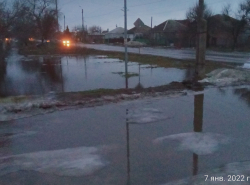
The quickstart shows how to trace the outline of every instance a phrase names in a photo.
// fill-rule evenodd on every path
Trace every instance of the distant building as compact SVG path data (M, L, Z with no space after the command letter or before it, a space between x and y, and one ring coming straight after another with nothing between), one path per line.
M120 27L116 27L116 28L112 30L105 34L105 39L121 38L124 38L124 28Z
M187 45L186 38L187 26L179 21L175 20L167 20L157 26L154 27L151 32L155 44L160 45L170 46L177 47L182 47Z
M140 18L139 18L135 21L134 25L136 26L132 28L133 29L128 30L128 38L132 39L130 40L142 39L144 38L145 39L149 33L149 32L151 29L150 27L144 24Z

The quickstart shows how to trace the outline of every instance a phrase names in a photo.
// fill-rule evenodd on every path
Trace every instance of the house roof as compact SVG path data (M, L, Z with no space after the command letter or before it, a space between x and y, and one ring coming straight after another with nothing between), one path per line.
M135 22L134 25L136 26L132 28L133 29L128 30L128 34L143 33L145 33L151 29L149 26L145 25L141 19L139 17Z
M106 34L110 31L103 31L102 34Z
M165 21L157 26L156 25L153 29L153 32L173 32L186 29L186 26L178 21L174 20L168 20L166 21Z
M128 29L128 34L140 33L144 33L148 32L151 28L148 26L145 25L140 27L135 27L129 30Z
M124 28L120 27L118 27L114 29L107 33L108 34L112 34L110 33L115 34L123 34L124 32Z
M134 23L135 27L140 27L145 25L141 19L139 17Z
M187 19L183 19L185 20L174 20L186 26L188 26L190 23L191 22Z

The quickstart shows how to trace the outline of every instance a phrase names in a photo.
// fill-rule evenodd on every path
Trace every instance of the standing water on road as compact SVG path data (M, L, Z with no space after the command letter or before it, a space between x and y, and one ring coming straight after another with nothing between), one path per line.
M18 55L16 50L13 50L9 57L6 58L4 65L1 65L0 78L0 96L31 95L39 95L48 93L52 91L57 92L71 92L84 91L102 88L111 89L116 89L125 88L124 63L118 59L111 59L95 56L37 56L25 57ZM168 84L174 81L182 81L186 79L188 74L189 74L187 70L172 68L157 68L156 66L146 65L140 65L135 62L130 62L128 68L130 77L129 77L128 82L129 88L141 87L150 87Z
M213 184L210 177L224 177L227 185L230 175L241 175L244 179L236 184L248 184L247 179L250 174L250 146L249 133L250 127L249 123L250 117L250 86L240 86L242 87L212 88L178 97L157 97L106 105L97 107L69 110L8 122L2 122L0 126L0 185L24 184L97 185L160 185L168 183L172 185L189 184ZM206 182L205 174L209 177Z

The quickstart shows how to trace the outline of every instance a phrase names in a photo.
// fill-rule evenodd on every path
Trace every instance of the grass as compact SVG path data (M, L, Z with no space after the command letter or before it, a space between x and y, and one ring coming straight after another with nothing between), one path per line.
M128 72L126 76L125 72L112 72L112 74L117 74L121 76L122 77L130 78L131 77L139 76L139 74L138 73Z
M99 98L103 96L113 96L123 94L127 94L142 93L142 92L146 93L165 92L170 90L179 91L183 90L187 88L184 84L176 82L177 83L171 83L171 84L153 87L143 88L137 89L139 88L124 89L126 88L118 89L98 89L86 91L76 92L71 92L59 93L57 94L58 100L67 101L76 101L84 99L93 98Z
M0 103L19 103L27 101L29 98L29 96L12 96L14 97L0 98Z

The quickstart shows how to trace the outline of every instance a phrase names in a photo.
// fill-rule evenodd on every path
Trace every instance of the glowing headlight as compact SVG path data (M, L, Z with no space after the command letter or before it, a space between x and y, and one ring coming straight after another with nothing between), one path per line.
M71 42L67 41L68 44Z
M67 41L63 41L64 45L66 42Z

